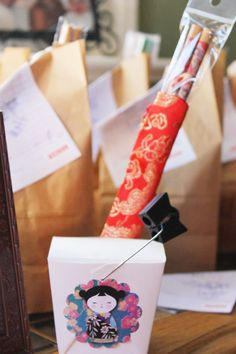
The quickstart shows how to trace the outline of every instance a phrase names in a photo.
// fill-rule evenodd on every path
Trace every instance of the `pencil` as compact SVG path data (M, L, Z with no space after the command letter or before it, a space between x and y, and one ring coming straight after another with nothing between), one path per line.
M204 29L202 32L201 36L194 52L189 63L189 65L186 71L186 74L189 75L190 80L182 86L177 94L180 98L186 101L190 93L196 77L202 64L209 47L212 36L210 31L208 29Z

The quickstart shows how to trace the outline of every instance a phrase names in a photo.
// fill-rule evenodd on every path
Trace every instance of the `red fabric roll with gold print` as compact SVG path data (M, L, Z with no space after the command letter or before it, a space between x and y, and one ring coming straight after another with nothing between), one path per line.
M136 238L140 236L143 225L139 218L139 214L142 210L153 198L160 181L164 168L180 128L184 120L188 108L187 99L190 93L195 79L208 50L211 39L211 34L209 30L193 25L188 32L183 45L183 50L184 54L182 59L185 64L177 76L172 77L164 91L159 93L155 102L149 106L143 119L137 139L131 154L124 181L119 189L103 230L101 236L108 237ZM189 46L192 47L190 51Z
M203 1L189 0L181 22L182 32L180 39L163 83L162 92L158 94L156 101L149 106L143 119L137 139L131 154L124 181L119 189L102 233L102 237L116 237L135 238L140 236L143 225L139 218L139 214L142 210L153 198L160 181L164 168L180 128L185 118L188 107L187 101L194 85L215 63L236 21L236 8L233 0L227 0L227 4L220 4L218 7Z
M183 100L176 96L160 92L157 97L156 101L148 107L147 111L143 118L138 136L132 152L130 158L124 181L119 189L108 217L101 236L108 237L136 238L140 236L143 225L139 218L140 211L151 201L154 196L168 158L177 135L185 117L189 105Z

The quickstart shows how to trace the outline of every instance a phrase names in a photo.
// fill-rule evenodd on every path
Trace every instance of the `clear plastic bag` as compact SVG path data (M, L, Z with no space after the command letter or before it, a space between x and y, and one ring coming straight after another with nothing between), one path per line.
M63 45L67 43L82 39L86 39L87 35L87 31L83 28L79 26L76 26L70 23L62 16L60 17L59 17L54 38L54 45Z
M236 0L190 0L186 8L181 21L181 27L182 33L174 55L169 68L164 79L162 91L179 97L186 101L191 93L193 85L203 76L205 72L215 64L231 32L236 20Z

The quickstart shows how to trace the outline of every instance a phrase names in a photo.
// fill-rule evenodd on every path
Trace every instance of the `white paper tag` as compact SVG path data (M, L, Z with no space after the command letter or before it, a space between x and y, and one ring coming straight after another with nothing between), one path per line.
M225 163L236 160L236 108L233 101L230 88L230 84L228 80L226 79L225 78L224 85L224 114L223 131L222 156L222 162Z
M230 313L233 309L236 299L236 271L227 271L225 272L210 272L181 274L168 274L163 277L160 295L158 303L158 306L173 309L194 311L220 313Z
M114 116L98 125L97 128L100 138L104 158L114 183L117 189L123 181L131 152L137 136L141 120L146 108L155 98L157 93L160 88L161 84L159 83L151 88L145 95L122 108L118 110ZM166 167L168 171L182 166L195 160L196 159L196 155L190 142L183 129L182 128L173 149L167 167Z
M0 88L0 105L3 111L8 149L13 190L15 192L32 184L40 180L80 157L81 153L60 120L51 107L35 83L31 70L27 63L17 71L15 75Z
M111 176L116 187L119 187L124 178L130 154L137 135L142 116L148 104L154 100L157 92L161 85L157 84L152 88L143 96L124 106L117 110L115 114L108 119L96 126L100 138L103 155Z
M88 89L89 95L90 105L92 124L92 151L93 161L97 161L96 160L100 146L100 143L96 128L96 124L97 124L113 114L117 109L117 104L113 93L112 80L112 72L108 72L90 84Z

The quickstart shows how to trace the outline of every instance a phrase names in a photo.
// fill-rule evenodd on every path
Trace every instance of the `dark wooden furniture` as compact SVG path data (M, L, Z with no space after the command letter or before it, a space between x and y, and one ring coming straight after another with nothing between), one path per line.
M29 335L28 318L26 310L24 292L23 280L18 237L15 213L8 160L6 140L4 130L3 117L0 112L0 354L27 354L31 353L30 339Z

